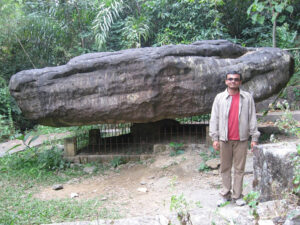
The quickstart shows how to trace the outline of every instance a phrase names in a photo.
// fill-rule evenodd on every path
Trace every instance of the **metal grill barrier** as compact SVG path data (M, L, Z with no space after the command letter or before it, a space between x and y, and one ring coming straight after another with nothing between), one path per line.
M208 125L209 115L203 115L199 117L196 116L192 117L173 120L169 119L150 123L133 123L111 124L100 124L97 129L92 129L77 136L77 146L78 154L108 155L121 154L127 155L136 154L151 154L153 150L153 145L156 144L181 143L185 144L190 143L200 144L205 143L206 133L206 129Z

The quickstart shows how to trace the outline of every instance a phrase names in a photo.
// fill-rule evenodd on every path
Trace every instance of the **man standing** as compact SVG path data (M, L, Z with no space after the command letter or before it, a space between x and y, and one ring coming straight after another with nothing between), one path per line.
M251 145L251 149L256 145L260 134L258 131L257 126L256 114L254 101L250 93L241 90L240 87L242 83L242 75L235 71L226 74L225 84L227 85L227 89L223 92L218 94L215 98L212 108L211 117L209 127L209 134L213 142L213 148L218 151L220 150L220 156L221 162L220 171L222 179L222 189L220 193L222 197L218 202L218 206L223 204L232 199L237 205L244 205L242 190L243 181L248 145L249 136L252 136ZM234 168L233 186L232 184L231 172L232 164Z

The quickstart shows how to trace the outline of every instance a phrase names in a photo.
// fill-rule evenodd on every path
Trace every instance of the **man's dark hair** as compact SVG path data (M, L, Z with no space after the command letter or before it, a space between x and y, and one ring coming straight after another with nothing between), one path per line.
M242 74L240 72L234 71L231 71L229 72L226 73L226 78L227 80L227 75L232 74L238 74L240 76L240 80L242 80Z

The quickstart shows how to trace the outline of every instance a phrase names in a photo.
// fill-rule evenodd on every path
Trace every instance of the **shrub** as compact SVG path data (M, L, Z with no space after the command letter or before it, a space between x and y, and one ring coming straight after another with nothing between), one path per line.
M63 156L63 151L54 146L49 149L46 149L38 153L37 158L37 163L39 167L39 168L49 170L58 170L66 168L69 165L64 161Z
M10 135L11 133L10 126L8 121L5 116L4 116L0 114L0 141L6 140Z

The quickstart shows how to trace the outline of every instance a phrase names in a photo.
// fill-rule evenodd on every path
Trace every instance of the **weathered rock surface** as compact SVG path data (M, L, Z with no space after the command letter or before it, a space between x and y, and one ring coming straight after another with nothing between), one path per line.
M293 186L293 175L294 175L292 158L297 154L296 142L288 142L286 143L269 144L259 145L254 148L253 166L254 168L254 179L253 183L254 187L260 194L260 201L267 201L276 199L280 199L284 198L286 193L292 190Z
M280 102L287 101L289 104L291 110L298 110L300 107L300 85L296 85L298 86L290 86L286 87L283 93L283 97L278 97L278 93L262 101L256 103L256 111L258 112L262 112L270 109L269 106L270 104L274 104L275 107L279 101Z
M213 41L199 41L189 45L174 45L152 48L131 49L115 52L105 52L81 55L70 60L66 65L55 67L22 71L12 77L10 83L10 92L27 118L36 120L41 124L53 126L66 126L105 123L132 122L138 123L156 121L166 118L173 118L204 114L209 112L214 98L217 93L225 89L224 74L229 71L236 70L243 74L244 81L243 89L252 93L255 99L259 101L269 97L280 90L288 81L293 71L294 65L293 60L287 52L274 48L245 48L225 40L215 40Z

